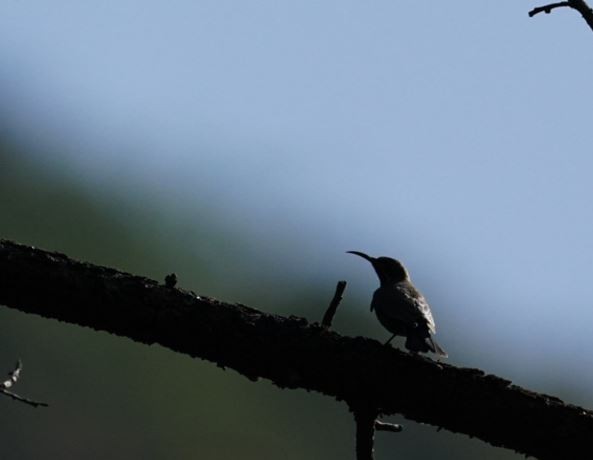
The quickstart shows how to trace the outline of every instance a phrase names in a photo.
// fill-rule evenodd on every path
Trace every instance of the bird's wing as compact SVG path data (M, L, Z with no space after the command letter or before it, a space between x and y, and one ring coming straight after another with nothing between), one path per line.
M378 316L394 321L402 323L408 327L414 328L419 327L426 328L427 332L434 332L434 322L428 304L422 295L408 282L403 282L390 286L383 286L376 290L373 297L371 308L376 310Z
M429 304L423 295L409 282L404 282L396 284L396 291L405 299L405 303L413 307L409 313L414 318L416 322L424 322L433 335L436 331L435 323L434 321Z

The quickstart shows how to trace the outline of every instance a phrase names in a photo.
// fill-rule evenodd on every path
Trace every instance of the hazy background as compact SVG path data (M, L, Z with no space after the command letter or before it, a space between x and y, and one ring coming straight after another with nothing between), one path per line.
M184 288L229 301L238 301L272 312L320 319L339 278L350 282L334 326L340 333L388 338L367 307L377 282L369 265L344 251L355 250L401 258L433 306L440 341L455 365L477 367L588 407L593 406L593 231L591 130L593 35L577 13L564 9L530 19L526 14L537 3L502 0L481 2L307 1L108 1L98 2L8 0L0 6L0 237L66 253L73 257L160 279L174 270ZM10 370L18 356L25 362L19 393L51 403L49 409L36 409L2 398L1 459L99 459L354 458L354 425L345 405L315 394L280 390L267 382L252 383L234 373L166 350L1 308L0 313L0 369ZM484 458L513 459L522 457L468 438L406 421L402 435L378 434L376 459Z

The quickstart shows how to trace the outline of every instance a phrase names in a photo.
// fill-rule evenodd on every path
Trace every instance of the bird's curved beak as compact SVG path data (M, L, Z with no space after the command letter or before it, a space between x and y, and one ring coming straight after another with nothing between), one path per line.
M371 263L375 262L374 261L374 258L367 255L367 254L357 251L347 251L347 253L357 255L365 259Z
M374 268L374 264L375 258L371 257L364 253L357 251L347 251L347 253L357 255L365 259L370 262L373 266ZM373 311L373 306L371 302L370 311Z

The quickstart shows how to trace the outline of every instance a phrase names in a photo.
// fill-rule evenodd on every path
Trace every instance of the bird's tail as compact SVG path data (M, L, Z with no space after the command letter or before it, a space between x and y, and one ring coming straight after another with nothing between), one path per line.
M432 337L428 337L427 339L431 347L433 352L445 358L449 356L448 355L447 353Z
M405 346L407 349L413 352L418 352L425 353L430 351L443 357L447 357L448 356L445 350L441 348L438 344L427 332L426 335L422 334L409 334L406 339Z

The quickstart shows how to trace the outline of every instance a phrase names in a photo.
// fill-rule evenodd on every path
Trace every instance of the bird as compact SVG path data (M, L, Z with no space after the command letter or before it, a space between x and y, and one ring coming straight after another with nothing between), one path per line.
M448 356L444 349L439 346L432 336L436 331L434 319L429 305L426 299L412 283L408 271L400 261L389 257L372 257L362 252L356 251L348 251L346 252L362 257L371 263L380 281L380 286L374 293L371 303L370 310L374 310L379 321L392 335L385 345L389 344L396 335L406 337L405 348L414 353L422 352L423 353L432 352L443 357Z

